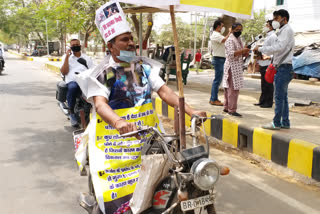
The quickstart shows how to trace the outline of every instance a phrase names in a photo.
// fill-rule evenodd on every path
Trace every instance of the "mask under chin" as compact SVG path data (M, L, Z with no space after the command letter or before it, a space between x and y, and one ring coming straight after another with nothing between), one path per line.
M136 58L136 52L134 51L130 51L120 50L120 56L117 56L117 58L121 61L130 63L134 58L135 56Z

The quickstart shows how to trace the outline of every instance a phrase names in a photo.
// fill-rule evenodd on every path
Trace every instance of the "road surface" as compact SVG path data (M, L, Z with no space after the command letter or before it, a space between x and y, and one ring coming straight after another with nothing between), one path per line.
M6 70L0 77L0 100L1 104L0 117L0 133L2 145L0 152L0 168L1 172L0 183L0 201L1 213L16 214L83 214L87 213L78 205L77 196L80 191L87 191L87 182L86 177L80 177L75 164L72 136L72 129L67 118L59 111L55 97L56 82L60 80L59 75L44 69L43 63L26 61L21 60L10 54L6 60ZM228 154L218 150L212 150L211 155L221 163L230 166L231 170L230 175L221 178L217 185L217 207L218 213L252 214L256 213L263 214L277 213L281 214L320 213L320 189L286 181L269 174L249 161L235 155Z

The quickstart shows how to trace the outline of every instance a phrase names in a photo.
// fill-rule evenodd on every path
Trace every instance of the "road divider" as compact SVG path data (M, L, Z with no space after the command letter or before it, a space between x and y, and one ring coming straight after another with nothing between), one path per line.
M59 74L60 74L60 68L58 66L47 63L45 63L45 66L46 68L51 70Z
M26 56L23 54L17 53L14 51L8 50L9 53L13 54L22 58L29 61L33 61L34 60L33 57Z
M48 58L49 61L61 61L61 58Z
M204 126L207 134L232 146L253 153L273 162L293 170L307 177L320 181L320 146L315 144L298 139L292 139L280 135L280 133L260 128L251 128L230 119L221 115L214 115L214 119L205 122ZM174 120L174 108L168 105L158 97L152 99L156 113ZM186 126L190 126L190 117L186 113ZM207 112L210 117L213 113Z

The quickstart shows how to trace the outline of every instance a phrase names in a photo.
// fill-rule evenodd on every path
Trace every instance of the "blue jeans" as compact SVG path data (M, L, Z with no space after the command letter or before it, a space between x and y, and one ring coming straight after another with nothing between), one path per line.
M218 93L219 87L221 83L223 77L224 69L224 64L226 59L223 57L213 57L212 61L212 65L214 65L215 75L215 77L212 84L211 94L210 101L214 101L218 100Z
M72 114L74 113L74 109L76 102L76 100L77 96L81 94L81 90L77 83L73 81L67 84L68 89L67 94L67 100L69 109Z
M282 64L277 70L277 72L274 79L275 89L275 115L273 119L273 122L275 126L280 127L281 125L290 127L289 115L288 94L288 86L293 77L293 72L292 65L290 64Z

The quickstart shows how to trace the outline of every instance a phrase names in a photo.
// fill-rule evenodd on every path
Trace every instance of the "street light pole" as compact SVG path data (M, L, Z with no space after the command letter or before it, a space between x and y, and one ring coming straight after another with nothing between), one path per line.
M49 56L49 51L48 38L48 34L47 25L47 21L45 18L44 20L46 24L46 33L47 47L47 53Z

